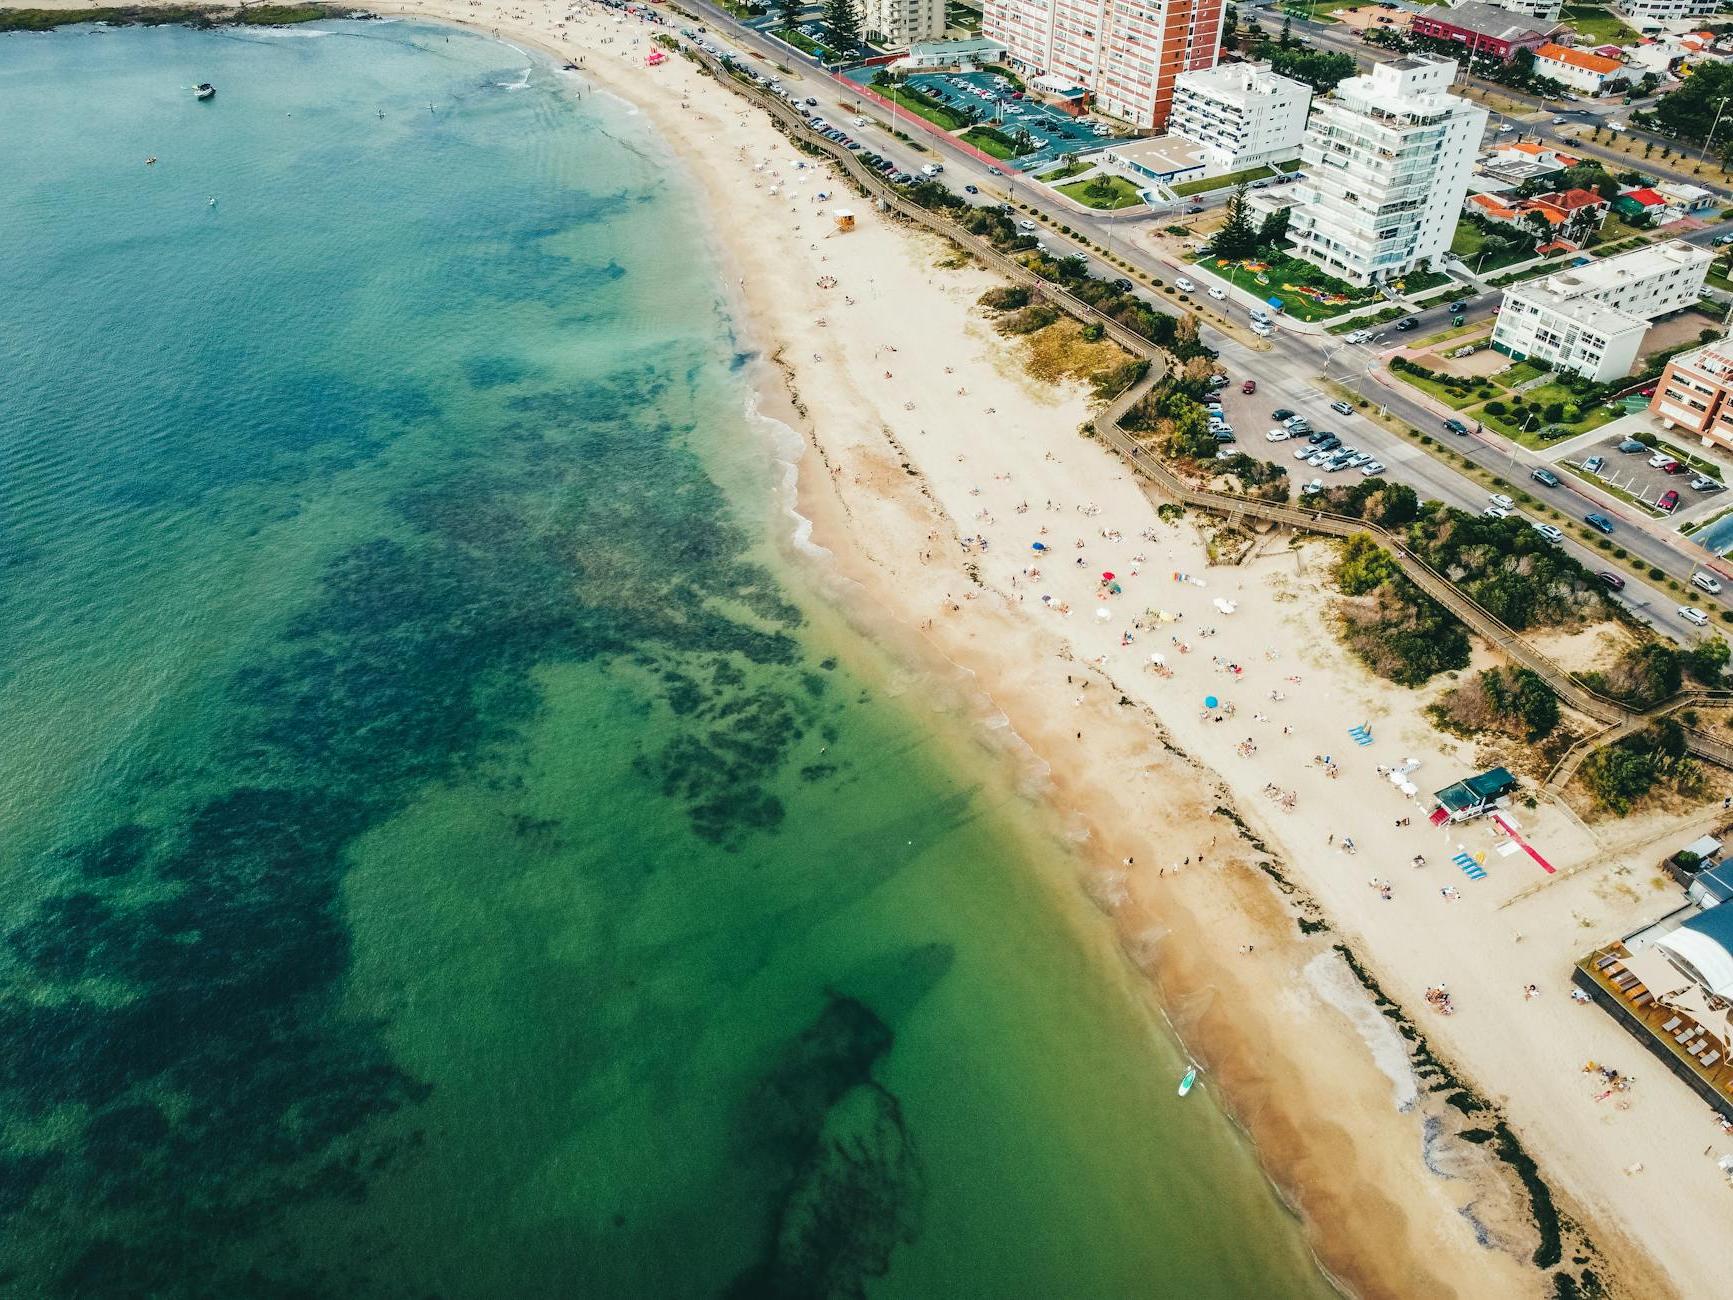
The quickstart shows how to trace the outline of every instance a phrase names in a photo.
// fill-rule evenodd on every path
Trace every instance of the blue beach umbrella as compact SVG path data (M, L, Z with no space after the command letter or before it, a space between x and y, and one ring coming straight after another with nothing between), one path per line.
M1045 543L1037 541L1032 544L1032 550L1037 553L1043 553L1048 549Z
M1204 706L1208 709L1213 709L1218 707L1218 702L1217 697L1210 695L1204 698Z

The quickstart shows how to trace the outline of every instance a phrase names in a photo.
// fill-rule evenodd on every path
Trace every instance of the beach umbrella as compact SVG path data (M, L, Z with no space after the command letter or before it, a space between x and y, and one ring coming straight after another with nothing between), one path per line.
M1122 588L1120 584L1116 582L1114 582L1109 585L1108 589L1113 595L1122 594Z
M1105 582L1109 582L1114 579L1115 575L1112 571L1107 571L1102 573L1102 580Z
M1151 663L1159 665L1166 663L1164 654L1152 652L1149 657Z
M1388 778L1391 784L1400 787L1407 783L1406 778L1400 770L1392 769L1388 774Z
M1038 541L1032 543L1031 549L1037 553L1043 553L1048 549L1045 543Z
M1102 607L1097 610L1097 615L1098 620L1106 620L1112 617L1112 611L1106 607Z
M1219 706L1217 696L1209 695L1204 698L1204 707L1207 709L1213 709Z

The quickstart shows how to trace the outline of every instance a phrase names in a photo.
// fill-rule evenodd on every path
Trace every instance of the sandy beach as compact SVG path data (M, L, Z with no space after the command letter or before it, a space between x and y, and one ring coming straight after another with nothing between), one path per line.
M1210 563L1211 519L1158 516L1158 501L1099 444L1079 435L1090 409L1082 388L1038 383L975 303L998 280L936 239L850 200L858 226L839 234L819 193L847 194L828 169L801 158L761 111L681 58L645 68L652 27L599 7L423 0L374 8L464 24L583 62L573 86L615 92L644 113L721 219L712 224L748 341L763 353L764 409L802 435L798 501L851 618L966 680L1045 772L1044 797L1077 825L1090 866L1083 879L1217 1092L1257 1145L1270 1175L1301 1213L1320 1261L1353 1294L1398 1297L1553 1295L1553 1275L1530 1261L1540 1239L1523 1186L1476 1133L1494 1117L1450 1103L1461 1090L1415 1073L1404 1026L1510 1123L1568 1221L1562 1268L1591 1268L1620 1294L1706 1296L1724 1290L1715 1244L1733 1234L1733 1193L1714 1161L1733 1148L1706 1108L1604 1014L1569 999L1569 964L1594 945L1663 910L1651 849L1659 818L1592 828L1546 798L1514 820L1557 872L1549 875L1484 822L1442 831L1426 825L1427 793L1497 759L1425 722L1434 690L1408 691L1372 677L1328 631L1330 546L1262 537L1240 564ZM1637 1076L1632 1092L1601 1101L1591 1059ZM1379 1008L1336 945L1343 945L1394 1006ZM1450 862L1458 851L1483 856L1488 877L1473 881ZM1419 797L1404 798L1385 771L1410 762ZM1435 1013L1424 992L1447 985L1456 1013ZM1364 723L1374 740L1358 746L1348 730Z

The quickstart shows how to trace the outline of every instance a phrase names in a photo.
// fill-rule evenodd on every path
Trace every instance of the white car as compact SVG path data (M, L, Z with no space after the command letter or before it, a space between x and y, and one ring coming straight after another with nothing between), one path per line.
M1515 503L1508 495L1496 493L1490 495L1489 499L1492 505L1508 512L1514 509Z
M1261 322L1253 322L1251 326L1252 331L1258 336L1266 338L1272 336L1274 331L1271 325Z
M1358 344L1366 342L1371 338L1370 332L1364 329L1358 329L1345 336L1347 342L1351 344Z
M1026 219L1021 219L1017 224L1019 230L1025 233L1030 233L1036 230L1036 225L1033 221Z
M1703 611L1697 607L1685 606L1679 608L1678 613L1681 618L1688 622L1700 627L1706 627L1709 623L1709 616Z
M1309 444L1303 444L1298 447L1294 453L1294 459L1304 461L1316 453L1316 449Z
M1218 287L1211 287L1208 291L1208 296L1212 299L1220 301L1225 300L1227 296L1227 292L1224 288Z
M1692 574L1690 580L1692 584L1713 595L1718 594L1722 591L1722 583L1712 575L1698 570Z
M1548 542L1555 545L1563 543L1564 538L1562 531L1555 526L1550 524L1536 522L1530 525L1535 532Z
M1374 460L1360 467L1360 473L1366 477L1371 477L1379 475L1385 471L1385 467L1381 462Z
M1313 479L1302 487L1301 494L1305 496L1315 495L1323 491L1325 485L1321 479Z
M869 125L869 120L861 116L856 116L851 119L851 124L857 127L865 127Z
M1266 440L1272 443L1277 443L1288 440L1294 436L1290 431L1285 428L1276 427L1267 431Z
M1551 124L1555 126L1561 126L1567 124L1567 119L1561 116L1556 116L1551 120Z
M1175 286L1180 290L1184 292L1195 292L1195 285L1191 280L1183 276L1175 278Z
M1510 511L1497 505L1490 505L1481 512L1482 517L1494 519L1503 519L1510 517Z

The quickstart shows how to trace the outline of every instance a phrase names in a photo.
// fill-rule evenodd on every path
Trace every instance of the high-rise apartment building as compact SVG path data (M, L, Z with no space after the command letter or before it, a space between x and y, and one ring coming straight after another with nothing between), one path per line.
M1302 152L1305 179L1296 185L1289 229L1299 254L1332 275L1359 285L1396 279L1419 266L1436 265L1450 245L1466 193L1473 159L1487 120L1486 110L1448 92L1458 66L1453 60L1418 54L1374 66L1370 73L1342 82L1331 97L1314 100Z
M1167 131L1203 145L1207 152L1207 167L1210 174L1222 174L1296 158L1304 135L1312 92L1310 85L1274 73L1267 65L1235 62L1179 75Z
M887 49L901 49L918 42L938 41L946 29L946 0L863 0L861 7L862 29L875 44Z
M1180 73L1216 65L1227 0L985 0L982 35L1004 42L1014 63L1036 74L1086 89L1100 111L1147 130L1166 125L1176 78Z

